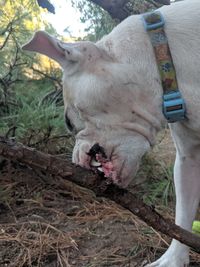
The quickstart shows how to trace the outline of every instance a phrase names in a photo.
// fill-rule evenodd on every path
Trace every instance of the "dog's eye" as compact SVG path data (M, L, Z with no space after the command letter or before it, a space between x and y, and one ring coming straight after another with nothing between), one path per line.
M65 114L65 122L68 129L72 132L74 129L74 127L71 122L68 116Z

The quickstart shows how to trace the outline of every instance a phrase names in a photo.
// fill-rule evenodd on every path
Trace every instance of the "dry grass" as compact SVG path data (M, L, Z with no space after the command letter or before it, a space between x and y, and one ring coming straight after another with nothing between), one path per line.
M72 248L77 249L77 245L73 237L77 236L77 233L65 233L57 228L57 227L50 224L39 222L29 221L29 222L1 225L1 229L0 242L3 243L9 247L14 247L17 252L12 259L12 263L8 266L16 266L20 267L25 266L41 266L42 259L48 255L48 257L56 256L59 266L67 266L68 262L64 252L67 249Z

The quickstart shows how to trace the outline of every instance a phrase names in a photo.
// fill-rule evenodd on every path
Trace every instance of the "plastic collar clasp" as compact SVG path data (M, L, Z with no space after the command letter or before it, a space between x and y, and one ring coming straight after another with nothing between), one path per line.
M178 91L174 91L163 95L163 112L165 117L169 123L174 123L172 122L180 121L185 119L186 107L184 99L182 97L180 92Z
M163 15L159 11L155 11L153 12L145 13L142 17L144 26L147 32L148 31L155 30L164 26L165 22ZM149 20L149 15L151 15L151 17ZM155 18L155 22L154 20Z

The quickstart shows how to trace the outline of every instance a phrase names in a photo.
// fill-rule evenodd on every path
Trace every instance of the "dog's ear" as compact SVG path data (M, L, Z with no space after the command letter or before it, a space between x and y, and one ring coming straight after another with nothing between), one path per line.
M24 50L25 50L37 52L45 55L53 59L59 63L61 65L63 65L65 58L65 54L63 49L62 49L59 44L61 42L47 33L43 31L40 31L36 32L31 40L21 48Z
M71 75L71 74L83 69L93 71L98 58L103 58L103 57L107 58L107 55L105 56L103 51L97 47L94 43L87 41L71 43L66 43L59 40L54 37L43 31L39 31L34 34L32 39L26 44L21 48L24 50L32 51L40 53L45 55L53 59L59 63L62 67L66 74Z
M34 35L32 39L26 44L21 49L25 50L37 52L45 55L55 60L56 61L63 67L65 66L67 61L71 61L76 62L80 61L82 58L82 54L78 51L73 43L64 43L60 41L54 37L43 31L39 31L34 34Z

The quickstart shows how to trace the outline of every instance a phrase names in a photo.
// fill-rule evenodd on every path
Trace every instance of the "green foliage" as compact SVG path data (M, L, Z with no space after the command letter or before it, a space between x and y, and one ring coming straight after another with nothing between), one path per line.
M163 175L160 180L151 180L147 187L148 194L143 197L144 201L149 204L154 204L157 202L158 202L163 205L167 206L170 201L174 200L175 196L174 185L172 177L172 175L169 177L167 177ZM172 168L170 167L169 167L170 169Z
M1 8L0 13L1 17L0 24L0 48L1 52L0 63L0 134L7 134L12 135L25 142L31 144L37 143L39 139L44 139L51 136L65 132L63 118L63 107L46 101L44 105L41 101L46 94L51 90L62 87L59 81L62 72L50 61L45 58L25 53L21 49L20 45L24 43L31 38L33 32L44 27L50 34L55 34L55 29L49 24L42 20L41 12L45 12L39 8L36 0L21 0L17 1L7 0L0 0Z
M15 132L15 136L25 142L33 143L37 141L45 136L50 135L50 136L57 135L65 133L65 130L63 116L63 106L57 106L53 103L49 103L41 104L41 100L46 94L50 90L51 84L43 79L38 81L26 82L20 84L16 89L16 105L11 109L9 113L1 118L0 123L1 134L6 134L10 128L16 128Z
M148 177L147 179L142 185L143 190L140 193L143 198L144 202L150 205L157 203L167 206L169 202L174 201L175 196L175 192L173 178L173 167L172 165L168 163L168 164L163 161L159 161L152 155L146 155L143 160L140 172L138 173L138 177Z
M1 31L0 38L1 47L0 45L1 52L0 65L0 72L3 78L5 76L8 70L9 66L15 58L16 50L19 49L18 53L20 53L20 43L24 43L27 39L27 38L31 37L33 31L41 27L42 23L39 15L40 13L39 9L35 2L35 1L22 0L20 1L4 0L0 0L1 7L0 16L1 14L0 27ZM20 54L20 58L23 57L23 54Z
M5 112L9 112L10 106L10 102L15 102L15 95L14 95L16 83L20 83L22 81L27 79L27 73L31 67L35 64L39 65L40 58L33 55L28 55L21 51L21 44L23 44L29 39L30 39L34 31L43 28L47 29L50 33L55 33L53 27L42 20L41 12L45 12L37 5L37 0L21 0L17 1L7 0L0 0L1 9L0 12L1 19L0 22L0 49L1 53L0 62L0 104L1 108L0 111L0 115Z
M109 14L104 10L100 7L89 1L85 0L72 0L72 3L74 7L78 8L81 12L81 22L86 24L87 25L85 30L88 34L86 38L92 41L96 41L98 40L106 34L108 34L113 28L113 27L117 25L117 21L113 20Z

